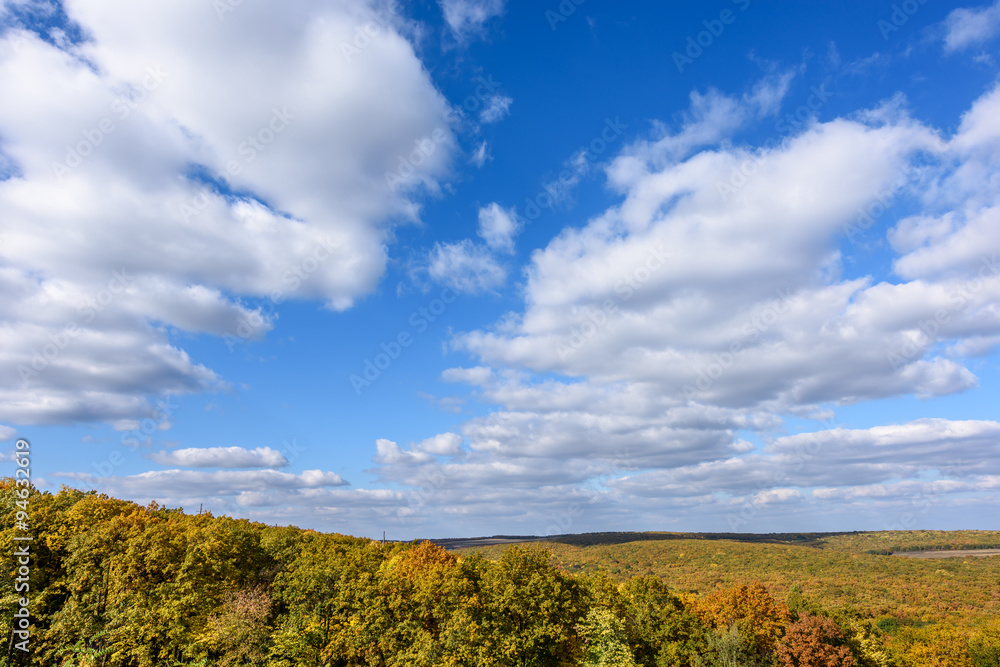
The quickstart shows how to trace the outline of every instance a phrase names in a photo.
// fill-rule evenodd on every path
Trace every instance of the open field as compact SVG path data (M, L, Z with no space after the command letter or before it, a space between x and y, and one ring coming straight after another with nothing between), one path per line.
M979 550L922 551L910 552L895 552L891 555L905 557L927 559L935 559L965 557L987 557L1000 555L1000 549L983 549Z

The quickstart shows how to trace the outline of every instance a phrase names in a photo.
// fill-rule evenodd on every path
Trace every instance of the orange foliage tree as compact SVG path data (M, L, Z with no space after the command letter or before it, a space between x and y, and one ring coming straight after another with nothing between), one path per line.
M735 624L750 643L753 651L761 654L772 652L782 636L790 618L787 607L773 598L761 582L753 582L749 584L742 584L729 589L717 591L698 601L695 611L706 625L725 631Z
M811 615L803 615L799 620L788 626L785 636L777 646L776 652L781 664L785 667L854 667L856 662L849 649L844 645L845 639L842 631L837 624L828 618Z

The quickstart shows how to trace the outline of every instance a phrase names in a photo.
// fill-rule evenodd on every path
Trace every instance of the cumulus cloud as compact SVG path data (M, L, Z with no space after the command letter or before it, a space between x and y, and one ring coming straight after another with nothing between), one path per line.
M814 123L776 147L715 147L729 132L774 106L769 95L732 98L716 93L692 97L693 109L678 131L627 147L606 172L622 201L578 227L565 230L533 256L528 268L523 312L507 313L494 327L458 334L452 345L479 358L479 366L446 370L441 379L471 385L484 403L501 406L492 415L467 421L462 430L470 451L461 461L392 467L392 479L417 486L424 477L443 480L427 503L472 503L472 488L492 488L495 498L525 492L532 526L575 511L555 499L572 498L588 515L554 523L579 529L629 511L625 525L645 527L669 511L694 512L724 530L766 514L772 522L788 521L799 508L834 515L837 510L812 488L890 488L885 505L910 503L918 478L960 478L961 485L941 484L940 508L958 502L996 476L997 423L930 420L856 430L835 427L773 439L787 415L826 420L832 407L906 394L924 397L962 392L978 385L961 354L992 345L1000 334L1000 274L993 259L992 219L1000 170L990 146L996 133L995 88L975 102L952 137L909 119L903 99L848 119ZM897 252L898 283L867 276L844 278L840 245L858 224L868 206L886 192L921 203L924 217L897 221L886 232ZM742 180L730 179L749 160L755 172ZM740 436L753 431L766 443L761 450ZM880 528L881 517L870 515L868 525Z
M982 421L919 420L911 423L864 429L847 429L836 425L816 432L773 439L762 451L708 450L692 446L690 458L676 458L655 468L633 451L618 451L588 459L569 453L527 446L500 455L490 448L486 434L467 432L474 448L465 457L446 463L413 455L424 446L414 446L411 452L380 442L380 451L393 453L377 470L383 479L406 487L389 501L382 495L374 502L362 491L324 491L310 498L334 513L354 507L411 536L429 530L454 534L471 533L485 521L527 534L537 535L583 531L612 524L627 529L648 529L650 525L674 525L682 516L694 517L707 529L734 530L815 529L821 517L840 516L838 527L884 528L917 502L944 513L966 501L969 494L995 492L1000 486L995 453L999 423ZM507 416L483 419L482 426L501 439ZM690 415L684 416L688 424L702 424L719 415ZM850 517L835 513L835 502L850 505ZM300 506L305 498L292 493L289 502ZM964 461L946 462L958 451ZM517 516L503 509L516 504Z
M905 511L927 519L969 502L970 493L982 499L1000 490L997 448L1000 426L997 422L932 419L853 430L834 424L818 431L774 438L757 452L725 445L739 442L738 431L775 427L772 422L749 423L736 415L683 408L668 417L676 429L730 426L714 446L702 440L675 444L673 457L661 457L664 443L673 443L677 433L660 433L659 446L615 450L616 443L599 443L617 432L614 428L602 430L575 450L546 442L553 434L539 433L539 448L506 440L529 433L517 415L496 415L478 420L465 431L473 449L458 457L461 435L441 433L405 449L388 440L377 441L376 474L401 489L341 489L333 474L310 470L298 476L266 471L208 473L177 471L109 478L69 475L72 480L101 484L100 489L135 498L190 505L193 499L205 499L207 507L270 521L304 522L362 534L372 520L399 536L474 534L484 522L523 534L539 535L602 529L610 525L639 530L655 526L677 526L682 517L695 517L706 530L815 530L819 524L835 529L890 528ZM580 412L560 422L561 429L588 416ZM443 464L437 456L456 456Z
M949 148L961 164L955 171L943 174L928 185L929 194L936 200L943 200L938 214L924 213L902 220L890 231L889 240L900 254L894 266L897 273L908 279L915 279L996 277L998 271L996 262L1000 252L1000 237L994 232L1000 220L1000 151L1000 85L977 100L962 117L958 132L950 139Z
M193 1L151 3L140 10L127 2L72 2L63 3L75 32L57 40L13 27L0 40L0 97L18 101L0 108L0 170L0 281L5 298L0 306L0 337L5 353L0 360L0 420L38 424L133 420L154 416L151 397L225 389L225 382L179 347L170 332L206 333L240 343L265 336L275 323L272 313L243 303L242 299L312 299L341 311L372 290L385 270L389 219L416 219L420 209L411 196L447 175L455 145L449 129L440 123L449 107L390 17L358 54L341 50L376 13L366 1L323 7L302 0L284 6L243 5L219 19L212 7ZM408 188L392 188L385 176L428 135L442 139L407 179ZM466 23L481 15L470 10Z
M373 474L394 489L343 489L339 474L320 471L159 471L124 477L63 476L117 495L183 499L208 496L220 505L363 532L377 520L407 532L474 532L485 523L510 532L576 532L595 524L647 529L694 516L708 529L758 528L816 529L784 522L797 507L856 526L833 502L873 503L866 527L881 527L885 511L933 492L940 508L997 492L997 423L932 419L860 429L829 424L809 433L785 435L790 416L816 424L840 406L893 397L950 395L978 386L968 358L1000 341L1000 274L996 262L1000 177L1000 88L985 91L951 134L909 118L902 98L849 117L811 123L780 144L744 145L732 141L735 132L780 110L791 76L784 73L742 95L696 92L676 129L662 124L612 158L605 173L617 203L563 231L533 254L525 272L523 303L491 326L456 334L449 346L474 358L440 377L463 385L493 412L405 446L383 438L375 443ZM25 383L0 396L0 419L11 423L103 420L127 426L150 411L148 395L214 390L226 384L173 343L170 328L221 335L253 320L246 338L262 336L276 323L239 299L279 293L344 309L372 288L384 269L385 218L418 216L416 204L388 187L384 177L447 110L406 41L389 29L343 68L335 48L366 15L345 9L284 11L242 6L222 23L192 21L193 2L157 7L150 34L135 34L135 7L80 2L67 5L95 40L61 49L33 38L0 57L0 94L23 103L0 108L7 179L0 182L4 303L0 304L1 370ZM427 256L427 275L463 293L484 293L503 285L520 221L494 202L479 211L478 240L438 244ZM866 210L888 190L920 212L861 233L889 240L891 276L847 275L844 255ZM57 175L50 167L120 100L135 102L147 73L139 62L169 73L116 127L78 168ZM455 34L474 34L503 4L442 2ZM158 453L164 462L263 460L272 454L216 449ZM412 180L429 188L446 175L452 146L447 140ZM248 74L230 63L251 61L262 43L276 55ZM159 33L194 25L191 44L171 45ZM212 38L237 55L219 59L198 50ZM266 128L274 135L263 149L240 145ZM378 127L368 135L337 128ZM216 80L232 81L224 92L209 85ZM309 262L308 279L291 280ZM314 90L310 105L296 95Z
M445 19L455 36L460 40L465 40L482 33L485 25L489 20L502 14L505 8L505 0L438 0L444 14Z
M971 334L983 336L997 333L1000 322L989 306L1000 288L1000 276L987 272L962 308L952 303L948 322L934 325L930 341L921 342L921 325L967 285L969 270L938 282L885 283L866 278L839 280L838 238L876 194L908 173L910 160L929 153L949 159L953 150L930 129L902 117L897 123L868 124L841 120L816 125L781 146L765 150L705 150L677 163L675 142L646 144L613 161L608 174L613 186L625 193L623 202L579 229L567 229L533 257L529 266L525 312L508 317L496 328L459 335L455 343L490 364L581 378L598 389L628 382L679 402L690 400L725 407L807 412L824 403L849 403L908 393L926 396L957 392L977 385L974 376L954 360L933 354L933 342ZM758 164L757 172L733 193L718 188L748 156ZM714 118L717 112L701 109L703 117ZM717 104L729 109L732 102L720 99Z
M522 227L515 208L503 209L495 202L479 209L478 217L479 221L478 234L492 251L509 253L514 251L514 240Z
M416 447L425 452L436 455L453 456L460 454L461 450L462 436L454 433L442 433L421 441Z
M460 293L471 294L478 294L496 289L505 283L507 275L506 270L495 258L489 248L468 239L455 243L438 243L431 251L427 270L431 278L439 283L447 286Z
M203 468L209 467L230 468L280 468L289 464L283 453L268 447L261 447L250 449L234 446L232 447L188 448L157 452L150 455L151 459L160 465Z
M14 440L17 434L16 429L6 426L0 424L0 442L4 442Z
M387 467L398 466L410 467L434 462L436 456L447 456L452 457L461 454L461 444L463 440L461 435L449 432L435 435L411 446L410 450L405 450L393 441L382 439L376 440L376 453L373 460L377 463Z
M376 443L373 474L394 489L257 488L231 495L233 505L276 520L296 511L321 525L343 528L374 520L408 536L473 533L486 522L498 531L540 534L575 532L615 525L625 529L669 528L688 516L708 530L801 530L887 527L918 504L927 520L972 502L986 503L998 493L1000 423L930 419L858 429L836 424L830 415L837 406L890 397L948 395L974 388L978 381L964 356L1000 341L1000 270L993 270L991 224L1000 170L990 143L997 134L994 88L975 101L951 136L908 118L902 100L850 118L813 123L778 146L732 146L724 137L773 106L773 95L694 97L692 111L676 132L663 131L624 149L607 167L608 184L622 196L615 205L559 235L533 255L526 272L523 308L506 314L492 327L456 334L450 345L475 357L472 364L443 371L441 380L464 384L492 413L406 446L384 439ZM896 279L844 275L842 248L871 203L886 193L920 205L920 215L888 222L884 231L864 227L863 234L888 236ZM434 250L441 259L436 279L466 280L463 291L484 291L491 281L466 274L514 243L516 221L493 203L480 216L480 243L469 240ZM789 415L815 427L789 436ZM742 182L731 178L748 161L756 167Z
M376 454L373 460L377 463L387 465L411 465L429 462L434 459L429 453L418 451L410 451L404 450L395 442L385 439L378 439L376 442Z
M961 8L953 10L947 17L945 21L946 34L944 39L946 52L958 51L973 45L981 44L1000 32L1000 1L993 4L976 8Z
M478 210L478 235L485 243L467 239L452 243L438 243L428 254L426 267L422 268L432 280L465 294L479 294L497 289L506 283L507 269L497 256L501 254L513 254L515 247L515 239L522 225L515 208L505 209L494 202Z

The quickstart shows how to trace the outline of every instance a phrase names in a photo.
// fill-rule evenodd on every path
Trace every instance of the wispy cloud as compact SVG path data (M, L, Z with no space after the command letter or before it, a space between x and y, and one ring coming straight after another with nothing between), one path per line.
M505 7L505 0L439 0L446 22L456 37L461 40L466 40L482 34L486 23L491 19L502 14Z
M971 46L982 44L1000 32L1000 2L996 2L992 5L975 8L961 8L953 10L945 20L945 35L944 40L946 52L953 52L962 50Z

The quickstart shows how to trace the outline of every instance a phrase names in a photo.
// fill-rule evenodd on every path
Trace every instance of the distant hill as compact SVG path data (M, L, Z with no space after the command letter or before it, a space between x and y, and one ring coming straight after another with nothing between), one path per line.
M991 549L1000 543L1000 531L881 531L871 532L761 534L622 532L552 536L543 545L553 554L553 561L569 573L586 574L604 571L617 580L646 575L661 577L673 590L700 595L753 578L781 594L799 593L828 610L848 605L874 617L883 616L915 620L944 619L962 624L1000 615L1000 557L933 559L886 558L888 554L904 551ZM478 551L489 558L497 558L507 546L497 543L459 550L461 554Z

